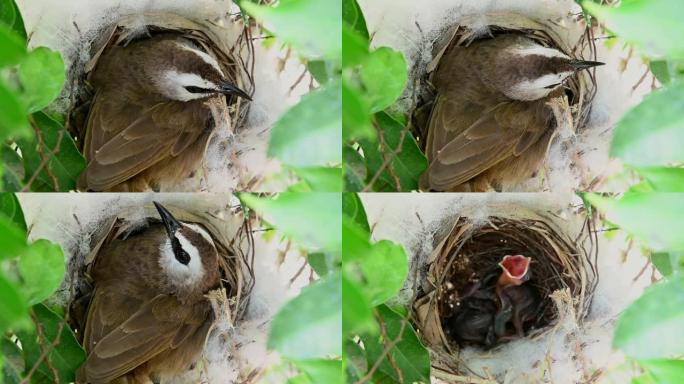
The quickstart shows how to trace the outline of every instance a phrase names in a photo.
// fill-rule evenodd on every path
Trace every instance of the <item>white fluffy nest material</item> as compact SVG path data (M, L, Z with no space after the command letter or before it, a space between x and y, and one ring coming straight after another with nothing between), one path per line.
M464 15L459 19L458 23L440 31L435 38L431 48L431 61L426 63L416 62L411 69L413 78L419 79L420 85L413 91L417 93L418 104L414 110L414 134L417 138L420 146L424 149L427 136L425 117L425 107L429 107L434 97L430 80L431 75L437 67L444 52L451 47L467 46L473 41L504 33L512 33L523 34L545 46L557 49L572 57L596 61L596 45L593 39L593 28L585 28L584 19L580 16L573 17L569 16L560 20L552 20L527 16L519 13L502 11L473 15ZM571 168L571 147L567 144L585 131L591 108L591 104L596 92L596 81L593 70L580 72L570 78L566 83L564 96L549 101L558 125L550 146L561 152L562 158L566 160L563 169ZM544 173L523 185L503 185L503 191L537 191L550 189L546 178L555 166L547 160ZM587 190L593 182L592 175L577 175L578 185L574 185L572 189Z

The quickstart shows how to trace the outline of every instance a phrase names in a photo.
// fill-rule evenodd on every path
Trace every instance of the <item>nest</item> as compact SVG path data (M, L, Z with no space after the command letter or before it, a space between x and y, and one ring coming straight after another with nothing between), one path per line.
M460 349L469 344L459 345L449 330L448 319L463 308L453 306L454 298L459 296L475 278L480 278L496 269L503 256L519 254L532 257L531 278L527 283L538 291L542 300L534 319L525 325L525 337L536 339L552 330L565 314L570 313L578 323L587 315L598 279L598 273L596 268L597 240L592 229L592 219L587 218L577 236L572 238L554 225L551 218L535 214L528 218L491 216L482 223L476 223L466 217L458 217L452 225L448 226L451 230L435 247L418 279L419 286L412 304L412 318L423 341L437 357L432 360L436 368L459 374L465 374L464 363L459 357Z
M422 93L418 95L412 115L411 130L424 153L426 148L428 122L435 96L434 88L431 84L431 78L444 52L466 46L476 40L487 39L504 34L521 34L536 41L544 46L557 49L572 57L590 60L596 60L596 49L591 28L587 28L578 41L571 43L564 36L568 35L568 29L550 21L535 20L523 15L512 13L491 13L482 15L464 16L459 23L440 34L440 38L435 41L432 51L433 59L428 65L426 73L415 77L420 79ZM565 138L582 131L588 119L591 103L596 93L596 82L592 71L582 71L565 82L565 96L554 100L552 107L558 127L556 132L560 132ZM486 27L487 34L483 35L480 27L476 30L472 26L480 24L483 17L489 23ZM588 50L589 58L582 57Z
M213 307L216 320L214 324L225 323L236 326L244 317L255 280L253 269L254 253L254 243L250 219L243 219L243 212L239 209L229 218L223 219L210 212L190 212L165 203L166 208L180 221L199 224L209 232L218 250L221 279L219 288L209 292L207 296ZM112 217L106 218L97 226L98 230L89 237L88 254L81 254L79 249L72 250L72 258L69 266L71 279L68 320L72 328L76 330L77 337L81 343L83 335L78 331L84 329L87 316L87 310L93 290L92 282L89 276L89 272L96 259L102 244L114 238L123 239L153 223L161 221L153 205L145 206L145 218L141 221L138 207L125 210Z

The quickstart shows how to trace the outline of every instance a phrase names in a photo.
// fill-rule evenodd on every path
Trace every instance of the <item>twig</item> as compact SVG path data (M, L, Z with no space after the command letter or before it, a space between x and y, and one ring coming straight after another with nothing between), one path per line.
M395 339L385 343L385 348L366 375L354 384L361 384L369 382L375 372L379 367L384 359L389 355L391 351L402 339L403 333L408 321L405 317L402 321L399 333ZM385 323L381 320L376 313L381 327L381 332L384 340L387 341L388 337L386 332ZM399 371L398 372L399 383L403 383L403 378L400 371L396 365L396 362L392 364L393 359L388 358L394 369Z
M57 178L47 166L52 157L59 153L64 134L64 129L59 131L57 143L52 151L47 154L43 153L45 145L40 132L34 119L30 119L31 124L34 129L39 146L38 151L41 158L41 162L40 164L23 188L22 188L21 192L25 192L30 191L30 187L37 178L43 169L45 169L48 175L52 180L55 191L59 191L59 184Z
M55 338L49 345L45 346L44 344L47 340L42 325L32 309L30 315L36 325L40 344L42 352L38 359L26 376L19 384L29 384L32 376L37 370L44 359L53 376L56 384L60 384L59 374L56 368L52 364L48 356L51 351L60 343L61 335L65 325L65 321L60 322L58 330Z
M364 188L361 192L367 192L371 190L374 183L378 180L384 169L389 167L391 174L395 180L396 185L399 192L401 189L400 181L399 179L389 166L392 160L402 151L403 147L403 143L409 128L408 124L401 132L399 142L396 148L386 155L383 151L384 160L380 167L368 184ZM379 128L378 131L382 147L386 144L384 140L384 136Z

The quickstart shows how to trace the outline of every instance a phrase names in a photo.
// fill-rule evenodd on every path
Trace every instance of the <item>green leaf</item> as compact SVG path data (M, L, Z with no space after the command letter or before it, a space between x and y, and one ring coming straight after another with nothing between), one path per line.
M659 252L651 254L651 261L660 273L664 276L670 276L673 272L673 266L670 254L665 252Z
M344 193L342 199L343 212L345 216L352 220L358 227L368 233L366 239L370 239L370 228L365 210L362 202L358 194L354 193Z
M2 173L2 186L4 191L12 191L17 192L21 190L23 186L24 172L23 160L15 150L6 143L2 143L0 149L2 161L0 161L0 170Z
M344 190L351 192L358 192L362 191L365 185L365 180L367 177L365 160L358 151L348 144L344 144L343 149L343 161L344 183Z
M684 168L654 167L650 167L648 168L637 168L639 174L647 180L655 192L684 192Z
M284 356L293 359L310 359L341 355L342 311L342 292L339 272L327 276L321 280L303 289L299 295L284 305L273 320L268 341L268 347L277 351Z
M43 152L46 156L52 154L46 166L57 181L59 191L65 191L74 190L79 176L85 167L86 163L71 137L62 125L42 112L32 114L41 134L44 147ZM29 140L20 140L18 143L23 155L26 178L25 182L28 183L29 179L39 170L37 177L30 186L31 191L43 192L55 190L54 182L51 176L44 167L41 168L43 161L39 151L39 144L35 139Z
M262 199L250 194L241 194L240 199L246 204L264 216L266 220L276 226L281 232L297 241L303 246L330 251L339 254L341 250L341 233L340 226L341 206L340 195L336 193L281 193L272 199Z
M361 96L359 92L343 82L342 90L343 138L347 140L362 138L374 139L376 135L375 131L372 125L370 113L370 108L366 101Z
M383 134L385 144L384 153L380 151L380 146L379 142L363 141L361 143L367 162L367 169L369 181L378 173L381 173L372 186L372 190L380 192L417 190L419 178L428 166L427 159L420 149L408 129L385 113L381 112L375 115L377 123ZM382 167L386 163L385 156L392 158L386 167ZM396 187L399 182L400 189Z
M27 297L29 304L32 305L39 303L51 296L59 287L64 277L65 271L64 256L61 247L46 240L41 239L32 243L24 252L19 259L18 265L22 278L22 291Z
M365 19L363 13L356 0L343 0L342 7L342 13L343 21L354 31L358 34L363 37L367 40L369 39L369 34L367 28Z
M358 67L354 68L363 62L369 55L369 43L368 39L359 34L346 24L342 28L342 46L343 52L342 65L344 70L346 70L346 80L349 80L358 74L358 71L352 71L360 69Z
M0 56L0 68L13 65L19 62L26 53L26 47L25 43L15 32L11 30L11 26L7 26L4 24L0 23L0 52L3 52Z
M307 187L306 192L312 191L315 192L338 192L342 190L342 171L341 167L336 168L324 167L308 167L306 168L296 168L295 171L298 176L302 178Z
M3 23L8 26L13 26L15 22L17 14L17 10L13 0L0 0L0 23Z
M247 2L243 2L239 5L250 14L266 24L267 29L274 31L278 38L300 50L303 55L309 58L316 58L327 57L333 59L339 59L341 55L341 42L339 36L339 32L341 28L341 7L337 3L326 0L280 0L277 6L260 6Z
M16 5L14 0L0 0L0 22L12 28L16 35L21 38L25 45L26 38L26 34L22 17L20 12Z
M295 365L308 376L313 383L320 383L341 384L343 383L342 376L342 360L313 359L311 360L301 360L295 361Z
M4 378L4 384L19 384L23 377L22 373L24 370L24 364L21 350L16 343L10 340L8 336L0 336L0 361L4 356L4 366L2 366L2 371L0 375L0 382L2 382L2 378Z
M0 276L0 333L3 333L10 328L18 325L23 321L25 321L28 307L16 286L5 278L1 273Z
M672 280L656 284L645 291L643 295L634 302L622 313L616 325L613 343L615 347L621 350L630 357L641 359L653 359L684 355L684 333L680 331L684 326L684 277L681 276Z
M427 349L422 345L409 321L405 319L406 323L400 340L390 352L402 375L404 383L430 383L430 358ZM376 308L384 324L388 338L387 343L399 338L403 318L387 306L383 305ZM369 366L375 363L380 357L386 345L371 338L363 338L366 349ZM400 382L397 373L385 357L380 365L378 370L381 376L389 376L395 382Z
M680 360L670 360L661 359L657 360L641 360L637 363L642 367L650 374L655 383L662 384L678 384L682 382L682 378L684 378L684 361Z
M23 89L23 95L24 103L28 108L29 113L33 113L42 109L49 105L60 93L65 80L65 69L63 60L60 54L45 47L39 47L28 53L19 66L18 73Z
M628 112L618 123L615 129L610 152L611 156L620 158L627 164L644 167L650 166L669 165L673 163L684 163L684 153L680 145L684 140L684 116L681 112L684 108L684 83L678 83L648 95L643 102Z
M323 60L312 60L307 63L308 70L311 74L319 84L324 85L333 78L334 69L328 67L330 63Z
M1 214L0 215L0 243L2 246L0 249L0 260L11 258L15 257L25 249L27 245L26 238L26 234L25 230L17 225L14 218L9 218Z
M406 85L408 76L407 71L407 65L405 60L403 54L388 47L382 47L370 52L361 67L360 76L366 96L371 107L371 112L375 113L383 110L392 104L401 94Z
M56 369L61 383L75 382L75 372L85 360L85 352L79 344L66 321L42 304L33 306L33 311L42 329L46 340L42 340L44 345L55 344L47 356L50 365ZM42 349L38 341L38 336L35 332L20 332L19 336L24 351L25 365L28 369L37 364L42 354ZM48 364L43 360L39 365L32 379L32 383L50 383L57 382Z
M649 66L651 71L661 84L666 85L670 83L672 79L668 62L665 60L653 60L649 62Z
M365 352L357 342L348 339L344 341L343 358L345 368L345 372L347 376L347 382L356 382L362 378L365 375L369 368L366 358Z
M616 224L646 244L655 252L664 251L684 250L684 236L681 236L681 229L684 225L684 195L675 193L628 193L618 200L606 198L596 194L585 194L586 198L598 209L607 215L607 219Z
M17 197L14 193L0 193L0 212L1 212L14 223L14 225L25 233L27 229L23 213L21 206Z
M339 258L332 254L323 252L318 252L314 253L307 254L307 260L309 264L320 277L325 276L333 271L339 271L339 265L341 261Z
M343 313L343 332L345 336L349 336L357 334L373 334L378 331L378 327L371 310L372 306L362 291L362 287L348 279L343 274L342 281L343 297L342 301Z
M341 163L341 107L339 83L335 82L304 96L301 101L282 116L273 128L269 145L268 155L277 158L285 164L296 166L326 165L330 163Z
M0 114L0 140L18 136L27 136L29 132L28 126L29 127L25 109L23 107L16 94L7 87L0 78L0 111L3 111Z
M357 254L354 262L349 264L349 268L353 269L356 273L349 272L348 276L356 283L363 287L363 292L370 301L371 305L374 306L381 304L393 297L399 292L408 274L408 259L405 251L403 247L388 240L382 240L369 246L363 254Z
M587 1L582 2L583 7L599 19L607 24L608 28L619 35L621 39L628 41L634 45L647 55L658 57L667 56L680 59L684 58L684 48L679 39L674 37L684 35L684 26L681 22L684 17L684 8L679 0L632 0L628 1L622 1L620 7L603 6Z

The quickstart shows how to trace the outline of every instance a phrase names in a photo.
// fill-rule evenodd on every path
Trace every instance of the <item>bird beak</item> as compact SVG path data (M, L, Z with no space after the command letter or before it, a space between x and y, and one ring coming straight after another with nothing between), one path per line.
M168 234L171 239L175 236L175 232L182 226L173 216L167 209L157 202L153 202L166 228Z
M225 95L233 95L244 98L250 101L252 101L252 100L251 96L241 89L230 83L225 82L227 83L223 83L220 87L219 92Z
M574 69L576 71L587 69L598 66L604 65L606 63L594 61L575 60L571 60L570 64Z
M503 271L501 278L503 284L508 284L519 285L530 279L528 272L531 258L520 255L506 255L499 264Z

